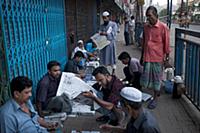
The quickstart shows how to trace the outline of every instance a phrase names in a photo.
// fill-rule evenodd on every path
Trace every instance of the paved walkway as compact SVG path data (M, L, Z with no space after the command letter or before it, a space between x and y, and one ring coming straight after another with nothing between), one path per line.
M150 111L155 115L157 119L162 133L200 133L200 113L184 95L181 99L172 99L171 94L167 94L163 91L161 91L161 95L159 98L158 107L155 109ZM97 127L102 123L97 123L94 119L98 116L94 115L96 116L81 116L73 118L68 118L65 123L65 132L67 133L71 133L72 128L73 129L80 130L85 130L89 131L94 130L99 131L101 130ZM130 55L139 59L141 51L136 47L132 45L130 46L125 46L124 43L123 37L123 33L118 34L117 49L117 55L119 55L121 51L126 51L130 53ZM120 61L119 63L118 61L117 66L116 75L120 78L124 77L122 70L123 66ZM105 131L101 131L101 133L106 133ZM144 103L144 107L146 107L146 103ZM144 90L147 91L149 90Z

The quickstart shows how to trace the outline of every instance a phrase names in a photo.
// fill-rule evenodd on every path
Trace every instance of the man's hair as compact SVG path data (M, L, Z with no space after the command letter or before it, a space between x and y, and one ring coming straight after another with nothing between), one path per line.
M154 15L158 18L158 15L156 7L152 6L149 6L146 11L146 15L148 11L149 13L150 9Z
M118 57L119 60L128 59L126 58L131 59L130 55L126 52L122 52Z
M50 61L47 65L47 69L50 70L52 70L50 69L54 66L60 66L60 63L54 60L52 61Z
M79 51L77 51L74 56L74 58L79 57L84 58L84 56L83 52Z
M142 102L135 102L128 100L124 98L122 98L123 100L124 101L132 108L135 110L139 110L142 106Z
M107 75L107 74L110 75L109 71L107 70L108 69L103 66L99 66L101 67L97 67L93 72L92 75L95 76L100 73L100 74Z
M26 87L32 87L33 83L32 84L32 80L27 77L23 76L19 76L17 77L12 79L11 84L10 82L11 93L13 97L14 95L14 91L19 91L19 92L23 91Z
M134 19L135 18L133 14L131 17L131 19Z

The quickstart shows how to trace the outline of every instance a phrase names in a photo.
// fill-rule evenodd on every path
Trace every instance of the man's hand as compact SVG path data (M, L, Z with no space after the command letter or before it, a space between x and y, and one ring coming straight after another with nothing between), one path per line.
M172 68L172 65L168 62L170 61L164 61L164 66L165 70L167 68Z
M143 58L141 56L140 61L140 63L143 67L144 63Z
M100 35L104 35L107 36L107 33L105 32L100 32Z
M38 123L42 126L48 129L54 129L58 128L59 125L58 122L46 122L43 118L39 117L38 118Z
M89 98L93 98L91 99L95 98L95 97L92 92L88 91L89 92L83 92L82 95Z
M99 126L99 128L107 131L111 131L114 127L114 126L107 124L103 124Z
M125 128L121 126L114 126L107 124L103 124L99 126L99 128L107 131L111 131L119 133L124 133L125 132Z
M58 122L51 122L47 124L47 129L51 129L52 130L53 129L57 129L59 126Z

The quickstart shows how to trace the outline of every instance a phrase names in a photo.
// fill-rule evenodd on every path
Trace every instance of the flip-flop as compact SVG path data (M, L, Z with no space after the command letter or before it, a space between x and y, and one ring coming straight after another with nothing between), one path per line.
M147 107L150 109L152 109L156 108L157 104L157 101L153 100L151 100L148 105Z

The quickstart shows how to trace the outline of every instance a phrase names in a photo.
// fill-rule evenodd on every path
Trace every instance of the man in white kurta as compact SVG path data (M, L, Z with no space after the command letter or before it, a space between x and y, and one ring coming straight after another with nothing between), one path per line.
M102 16L104 23L100 26L100 30L99 31L100 35L102 35L106 36L109 41L110 41L110 44L106 46L102 49L100 51L100 61L101 65L107 66L111 66L112 68L112 72L113 74L116 68L116 42L117 28L117 24L115 22L111 21L110 22L109 16L110 16L109 12L105 11L106 12L103 12Z

